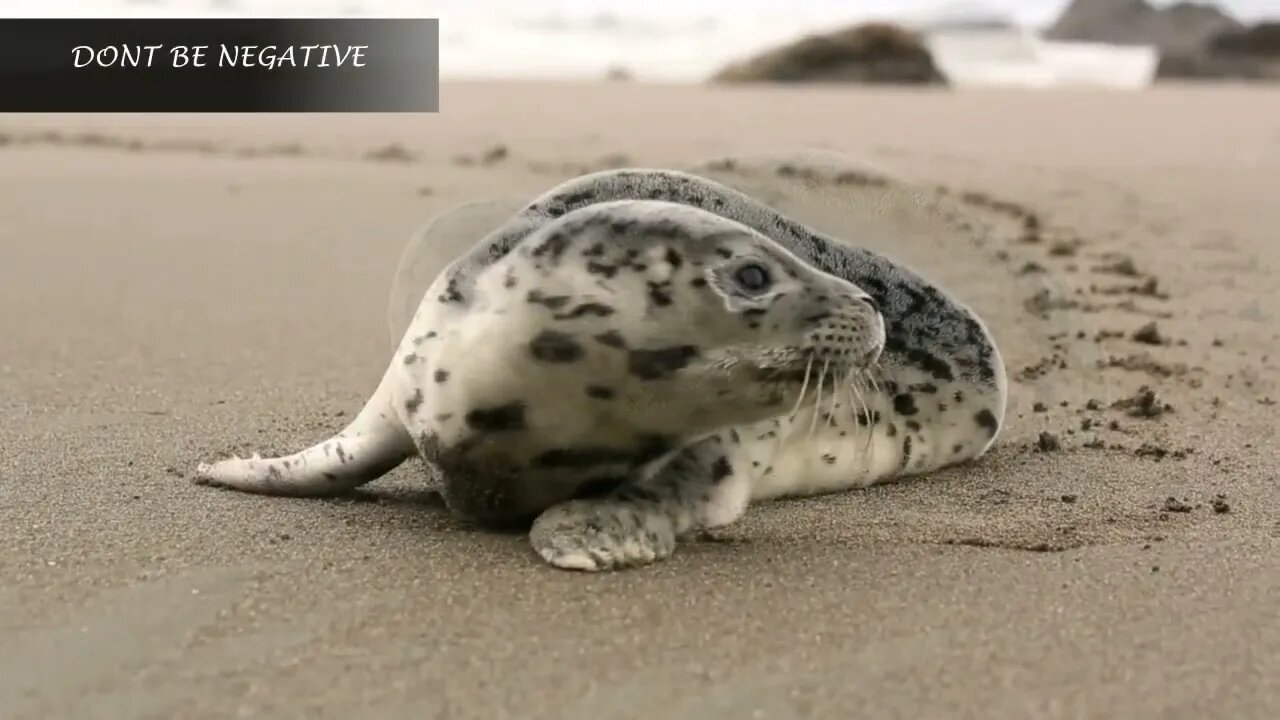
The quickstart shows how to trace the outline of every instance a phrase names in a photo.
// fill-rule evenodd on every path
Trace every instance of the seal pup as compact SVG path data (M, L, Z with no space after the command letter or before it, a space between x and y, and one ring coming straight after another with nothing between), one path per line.
M869 295L849 282L818 271L770 239L734 221L686 205L654 200L624 200L590 205L565 215L532 233L501 258L478 272L465 313L459 314L449 300L453 278L445 272L415 316L385 374L386 398L374 396L349 430L290 457L226 462L200 468L200 481L243 490L283 494L321 494L365 481L365 475L408 455L407 435L421 456L441 471L444 500L455 513L490 524L526 521L552 505L594 490L632 483L653 463L726 427L774 418L800 399L810 378L848 379L851 372L872 367L884 347L884 323Z
M675 538L693 529L717 527L738 518L751 500L834 491L928 471L983 455L997 434L1004 415L1006 384L1003 364L991 336L973 312L914 273L882 257L809 230L739 192L704 178L675 171L634 169L591 174L567 182L543 195L445 269L424 297L422 305L438 323L461 322L481 301L481 272L509 255L518 244L593 204L616 212L619 200L642 198L701 209L767 236L815 268L867 292L884 321L884 350L875 372L855 377L828 376L826 366L801 378L800 399L815 398L812 405L798 401L793 411L754 421L747 418L693 442L652 458L635 476L594 497L572 499L552 506L535 520L529 536L538 554L557 567L592 570L641 564L665 557L675 549ZM334 438L289 458L234 460L199 467L196 481L274 494L326 494L370 481L418 450L424 457L441 459L431 435L414 437L395 411L398 376L389 369L373 396L353 422ZM438 330L411 337L419 345L439 337ZM617 272L616 265L605 263L602 273ZM411 395L401 403L425 402Z

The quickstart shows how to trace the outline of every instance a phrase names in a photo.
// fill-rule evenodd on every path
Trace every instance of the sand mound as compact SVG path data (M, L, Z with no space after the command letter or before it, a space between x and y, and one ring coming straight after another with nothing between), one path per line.
M810 35L792 43L763 53L747 60L729 66L713 76L712 82L837 82L915 84L942 84L944 80L921 37L898 26L880 23L866 23L830 33Z

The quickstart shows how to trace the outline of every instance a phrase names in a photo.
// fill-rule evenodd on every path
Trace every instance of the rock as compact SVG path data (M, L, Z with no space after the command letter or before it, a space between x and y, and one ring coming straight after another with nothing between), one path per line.
M1280 23L1266 22L1248 28L1213 3L1177 2L1161 9L1144 0L1074 0L1045 34L1047 39L1099 42L1124 45L1154 45L1161 56L1156 72L1157 79L1280 79Z
M865 23L829 33L809 35L789 44L765 52L744 61L729 65L711 78L712 82L725 83L766 82L839 82L885 84L946 84L921 36L898 26L886 23Z
M635 74L628 68L621 65L612 65L607 68L605 75L606 80L612 82L630 82L635 80Z
M1099 42L1124 45L1155 45L1162 54L1196 52L1204 48L1212 38L1224 32L1242 28L1238 21L1212 4L1179 2L1164 8L1157 8L1146 0L1074 0L1044 34L1047 39L1055 40Z

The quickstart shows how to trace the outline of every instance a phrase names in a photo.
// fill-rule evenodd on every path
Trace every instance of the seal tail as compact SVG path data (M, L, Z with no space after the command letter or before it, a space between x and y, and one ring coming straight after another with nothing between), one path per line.
M200 463L195 474L194 483L259 494L287 496L320 496L336 494L375 480L396 467L415 452L413 441L391 408L392 368L388 368L377 388L356 417L340 432L328 439L291 455L273 458L262 458L256 454L249 459L235 457L210 464Z

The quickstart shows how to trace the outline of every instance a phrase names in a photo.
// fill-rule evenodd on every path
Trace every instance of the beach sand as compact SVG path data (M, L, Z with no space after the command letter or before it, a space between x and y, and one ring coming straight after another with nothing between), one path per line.
M1280 90L1229 86L1165 87L1142 93L1044 92L472 83L445 85L438 116L0 116L0 716L7 718L275 717L482 718L1280 718L1280 511L1277 417ZM649 568L596 576L556 571L535 558L524 537L470 528L448 517L411 462L351 499L297 500L222 492L190 483L195 464L234 452L295 450L341 428L371 392L390 357L387 312L391 281L405 245L435 214L469 201L532 197L580 171L623 164L693 168L758 192L799 219L895 257L942 284L986 319L1004 352L1011 385L1007 424L987 457L937 474L862 491L755 506L745 519ZM882 187L753 165L750 160L805 150L837 152L907 183ZM1112 404L1153 391L1133 408Z

